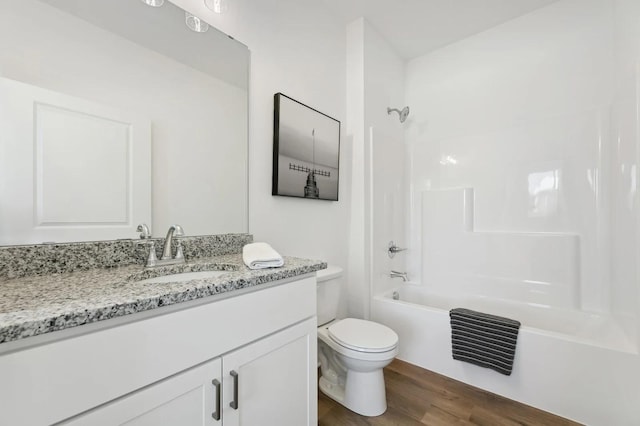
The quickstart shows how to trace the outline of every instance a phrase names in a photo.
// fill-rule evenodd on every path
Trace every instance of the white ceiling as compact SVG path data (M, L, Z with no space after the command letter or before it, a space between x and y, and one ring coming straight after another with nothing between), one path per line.
M372 25L393 47L402 58L411 59L461 39L468 37L552 3L558 0L321 0L328 8L346 24L360 17L366 18Z

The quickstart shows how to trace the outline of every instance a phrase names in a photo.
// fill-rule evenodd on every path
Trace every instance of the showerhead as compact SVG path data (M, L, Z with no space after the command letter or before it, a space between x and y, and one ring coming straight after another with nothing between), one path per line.
M401 110L394 108L389 108L388 106L387 111L389 115L390 113L394 111L398 113L399 115L399 119L401 123L404 123L407 118L409 114L410 110L408 106L406 106Z

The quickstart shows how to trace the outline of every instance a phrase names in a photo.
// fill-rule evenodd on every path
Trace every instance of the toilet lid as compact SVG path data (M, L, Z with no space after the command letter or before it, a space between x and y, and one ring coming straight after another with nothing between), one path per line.
M328 327L328 333L331 338L339 344L350 349L362 352L383 352L391 350L398 344L398 336L393 330L383 325L373 322L359 319L347 318L333 324Z

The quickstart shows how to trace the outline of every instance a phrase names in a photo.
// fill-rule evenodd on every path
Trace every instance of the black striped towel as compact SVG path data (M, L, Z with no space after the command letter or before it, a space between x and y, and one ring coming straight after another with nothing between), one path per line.
M454 359L469 362L484 367L493 369L505 375L511 375L520 322L515 320L474 311L462 308L450 309L450 321L452 332L452 354Z

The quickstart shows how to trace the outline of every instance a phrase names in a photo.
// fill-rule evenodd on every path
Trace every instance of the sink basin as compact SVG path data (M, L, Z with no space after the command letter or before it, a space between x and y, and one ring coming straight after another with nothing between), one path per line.
M228 273L231 271L215 271L207 271L189 272L166 275L147 279L139 281L137 282L142 283L160 283L179 282L183 282L197 279L214 278Z

